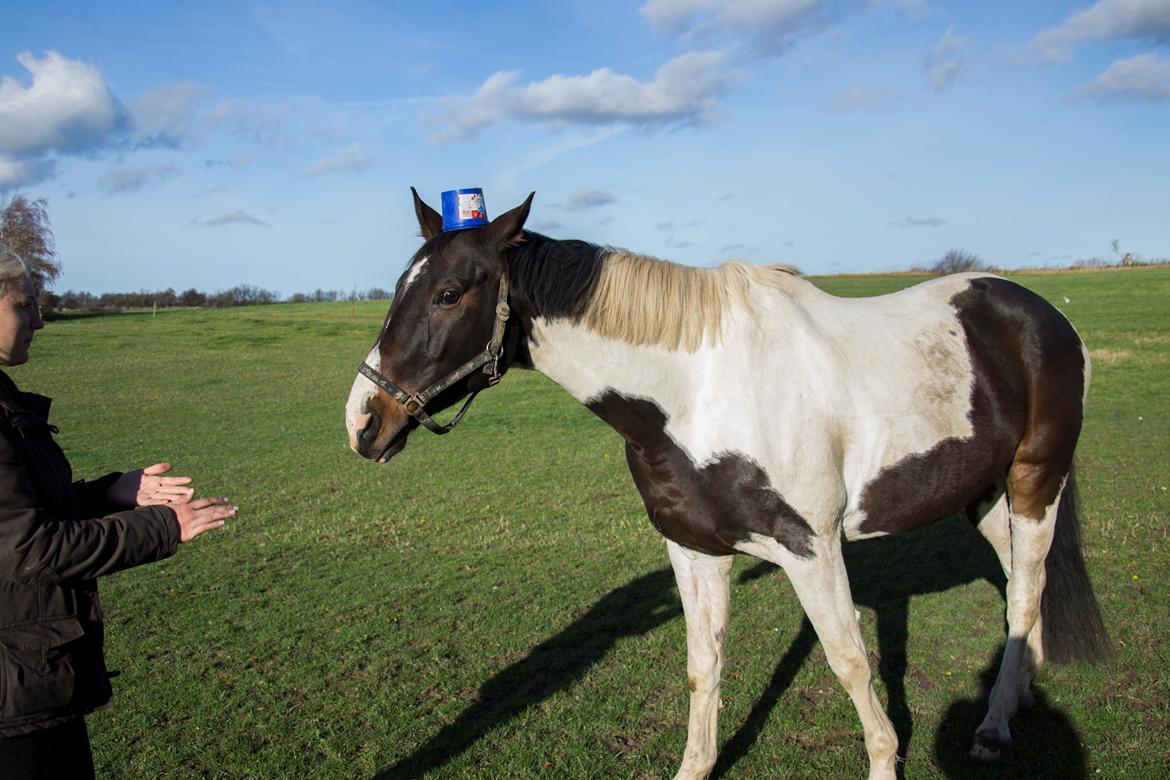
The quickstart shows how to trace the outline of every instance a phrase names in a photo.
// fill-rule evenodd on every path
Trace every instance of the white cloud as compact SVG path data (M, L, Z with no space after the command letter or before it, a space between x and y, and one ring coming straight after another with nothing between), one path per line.
M924 18L930 14L931 10L927 0L866 0L866 5L877 8L892 7L900 11L906 18L915 20Z
M569 210L574 211L597 208L615 203L618 199L610 193L595 189L582 188L569 195L566 206Z
M56 169L56 161L50 158L19 159L0 154L0 193L26 185L46 180L54 176Z
M697 16L711 12L718 4L715 0L650 0L638 10L652 26L671 33L678 34L685 32Z
M1170 4L1164 0L1100 0L1091 6L1074 13L1059 25L1042 31L1027 46L1032 54L1049 61L1067 60L1070 56L1072 48L1079 43L1096 40L1147 39L1165 43L1170 41Z
M50 50L41 60L26 52L17 55L17 61L32 75L31 83L27 86L6 75L0 82L0 152L11 154L35 154L50 150L81 150L104 142L124 125L124 110L96 69L79 61L69 60Z
M642 81L604 67L584 76L554 75L542 81L519 85L519 72L498 72L489 77L472 98L444 100L429 117L434 129L428 138L433 144L465 139L485 127L507 121L539 121L584 124L621 124L648 127L701 123L710 119L716 108L715 98L728 89L734 74L722 67L723 56L717 52L693 52L679 56L660 67L652 81Z
M130 102L136 144L150 146L188 147L204 145L216 131L222 131L258 146L267 146L283 138L293 108L286 103L264 104L249 100L229 99L219 101L209 107L204 105L206 98L215 91L212 87L186 82L158 86Z
M95 156L105 152L134 150L148 145L174 147L203 144L216 130L232 134L261 147L280 139L292 108L286 105L261 105L249 101L225 100L207 110L199 105L212 89L188 82L159 86L132 100L128 108L115 96L96 67L49 50L40 58L24 51L16 59L30 77L23 82L7 75L0 78L0 191L30 185L52 176L60 157L79 155ZM107 192L127 192L152 181L150 176L140 182L133 178L131 169L115 170L98 182Z
M907 216L903 221L891 223L894 226L907 228L930 227L939 227L947 223L941 218L932 216L924 217Z
M129 108L134 120L135 127L146 143L157 143L169 146L178 146L188 141L200 131L197 107L198 102L212 92L212 88L187 82L159 86L130 101Z
M122 194L136 192L149 186L161 185L172 181L180 176L182 172L177 166L166 164L139 166L122 166L110 169L99 178L98 186L109 194Z
M235 169L239 169L247 167L254 161L255 152L249 152L227 159L221 158L205 159L204 164L206 168L210 169L218 167L225 167Z
M1083 90L1087 95L1099 99L1126 97L1150 100L1170 100L1170 59L1160 59L1155 53L1146 53L1129 58L1115 61Z
M638 10L652 27L668 34L702 41L719 40L727 38L745 42L750 50L757 55L775 56L784 52L801 38L814 33L826 26L838 12L839 3L826 0L649 0Z
M95 68L80 61L67 59L54 51L48 51L41 59L25 51L17 56L17 61L30 75L31 81L25 84L7 75L0 79L0 187L14 187L35 182L51 174L54 167L51 155L85 153L113 142L128 126L126 111Z
M259 226L270 227L269 224L242 210L228 212L208 220L202 220L195 218L192 223L206 227L218 227L233 224L255 225Z
M247 141L261 145L269 145L280 139L284 131L284 127L293 110L288 104L263 105L251 101L233 100L224 100L213 107L203 119L203 125L209 130L222 129Z
M898 93L893 89L859 86L855 85L844 89L829 107L831 113L868 112L879 111L887 106L897 98Z
M964 51L968 40L957 35L951 25L927 55L924 65L928 77L933 87L938 91L942 91L950 87L965 74L968 64Z
M359 144L355 143L347 147L334 151L311 165L304 172L304 176L315 176L333 173L354 173L363 172L373 167L375 161L367 155L362 154L362 150Z

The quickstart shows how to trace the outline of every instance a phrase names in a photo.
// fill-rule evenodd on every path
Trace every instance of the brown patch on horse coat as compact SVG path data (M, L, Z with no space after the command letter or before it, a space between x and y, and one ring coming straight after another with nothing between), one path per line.
M1035 293L1005 279L977 278L950 300L964 333L973 376L968 417L974 430L970 438L945 438L926 452L909 455L884 469L864 487L859 506L866 516L859 529L864 533L894 533L919 527L961 510L979 499L989 487L1006 477L1013 513L1043 519L1045 508L1055 501L1069 467L1081 424L1085 366L1081 341L1065 317Z
M748 541L753 533L773 538L798 557L811 557L814 532L807 522L783 500L759 464L739 453L723 453L703 467L695 464L690 457L666 432L667 414L651 400L627 398L611 390L586 405L626 439L627 462L654 526L667 538L687 548L713 555L735 554L735 544Z

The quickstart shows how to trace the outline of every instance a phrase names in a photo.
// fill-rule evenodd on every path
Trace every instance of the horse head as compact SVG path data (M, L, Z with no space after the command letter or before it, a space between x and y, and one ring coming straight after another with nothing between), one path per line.
M462 412L448 425L439 425L430 416L495 383L507 368L516 338L516 327L509 327L508 289L504 252L521 239L533 197L481 227L445 232L441 215L422 201L412 187L416 213L425 243L414 255L398 283L383 326L352 387L345 412L350 448L367 459L385 462L402 450L411 431L421 424L437 433L446 433L461 418Z

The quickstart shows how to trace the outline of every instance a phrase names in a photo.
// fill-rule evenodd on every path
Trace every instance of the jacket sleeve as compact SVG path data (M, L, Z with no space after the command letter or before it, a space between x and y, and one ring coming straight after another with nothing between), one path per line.
M50 517L39 504L23 461L7 437L0 434L0 579L24 583L59 584L74 580L87 580L170 556L176 551L179 541L179 526L173 510L162 506L144 507L79 521Z
M115 472L92 481L78 481L73 483L74 492L78 499L84 516L101 516L128 508L113 502L108 498L108 491L115 481L122 476L122 472Z

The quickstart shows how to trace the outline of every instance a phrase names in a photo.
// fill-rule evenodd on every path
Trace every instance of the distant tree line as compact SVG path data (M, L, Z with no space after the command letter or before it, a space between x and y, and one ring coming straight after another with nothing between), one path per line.
M977 271L995 272L1003 269L986 262L975 253L962 249L954 249L949 251L941 258L926 266L915 266L912 271L943 274ZM1111 243L1115 259L1096 257L1074 260L1066 267L1075 268L1107 268L1161 265L1170 262L1170 258L1146 259L1129 251L1123 251L1120 245L1120 241L1115 239Z
M179 307L220 308L281 303L310 303L367 300L389 300L393 295L379 286L363 291L318 290L308 293L295 293L284 299L279 293L250 285L239 285L230 289L209 293L192 288L178 293L172 288L160 291L116 292L97 295L87 292L66 291L61 293L41 292L41 303L44 310L85 311L106 311L133 308L174 308Z
M61 266L48 216L47 201L43 199L32 200L18 193L6 203L0 203L0 242L18 254L27 262L36 287L39 291L39 301L44 311L106 311L130 308L164 308L187 307L218 308L279 303L306 303L390 299L393 294L376 286L365 291L317 290L307 293L294 293L286 299L276 292L250 285L238 285L227 290L208 293L192 288L177 293L173 288L159 291L119 292L96 295L86 292L66 291L59 294L48 289L61 273Z

